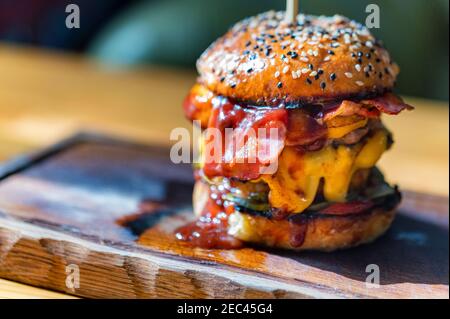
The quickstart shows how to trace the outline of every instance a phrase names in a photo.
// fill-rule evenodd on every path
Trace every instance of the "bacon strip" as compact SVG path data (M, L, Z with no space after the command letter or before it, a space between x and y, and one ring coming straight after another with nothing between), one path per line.
M373 202L369 201L358 201L356 202L340 203L336 203L331 205L324 209L319 212L321 214L337 216L342 215L349 215L362 213L368 210L374 206Z
M392 93L388 93L383 96L373 99L368 100L364 100L361 102L363 105L367 105L372 106L376 108L381 112L391 115L396 115L405 110L413 110L413 107L405 103L401 98L396 95Z
M327 135L327 128L324 126L319 124L318 121L304 111L304 110L299 109L295 110L290 110L288 114L288 130L287 134L286 145L291 146L302 146L312 144L319 140L326 139Z
M264 168L276 162L285 145L287 118L287 111L282 108L243 108L225 99L214 99L214 107L211 113L205 140L205 161L203 169L205 175L211 178L216 176L233 177L244 180L257 179L264 172ZM210 133L209 129L217 129L220 133L220 139ZM210 149L221 150L222 154L211 154ZM234 129L228 135L226 129Z
M346 100L336 106L329 109L324 116L324 120L326 121L338 116L346 116L359 115L370 118L374 118L379 117L381 113L392 115L396 115L405 110L413 110L413 107L403 102L401 98L392 93L387 93L380 97L372 99L364 100L357 102Z

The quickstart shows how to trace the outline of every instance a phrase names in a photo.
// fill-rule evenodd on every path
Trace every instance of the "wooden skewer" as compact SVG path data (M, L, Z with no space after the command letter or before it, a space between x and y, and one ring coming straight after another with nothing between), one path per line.
M285 18L287 23L291 23L291 24L296 22L298 13L298 0L287 0L286 7L286 16Z

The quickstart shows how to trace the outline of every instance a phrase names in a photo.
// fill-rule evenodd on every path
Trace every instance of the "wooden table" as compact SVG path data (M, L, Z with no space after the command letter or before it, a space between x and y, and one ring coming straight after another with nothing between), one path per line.
M109 69L85 60L78 56L44 51L28 48L0 45L0 161L49 145L80 130L93 130L129 138L146 143L170 144L169 133L174 127L190 127L184 118L180 105L186 93L195 81L195 72L158 68L139 69L130 71ZM403 189L448 196L449 188L449 139L448 103L436 102L411 98L405 98L409 103L417 107L414 112L405 113L397 117L385 118L386 125L393 131L397 145L382 158L381 166L391 182L399 183ZM36 297L41 298L58 298L67 296L0 279L0 298Z

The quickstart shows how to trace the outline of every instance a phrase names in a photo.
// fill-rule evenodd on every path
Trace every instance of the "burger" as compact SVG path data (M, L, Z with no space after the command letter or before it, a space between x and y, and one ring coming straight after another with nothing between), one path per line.
M383 153L393 146L392 135L380 119L382 115L391 116L412 108L393 92L399 70L387 51L365 26L342 16L325 17L299 14L294 24L286 21L284 12L271 11L239 22L207 49L197 61L198 80L184 102L184 110L187 117L203 129L199 142L200 160L194 165L196 182L192 199L197 221L176 231L178 238L206 248L236 248L245 243L295 250L315 250L332 251L371 242L384 233L392 223L402 195L397 188L389 185L376 165Z

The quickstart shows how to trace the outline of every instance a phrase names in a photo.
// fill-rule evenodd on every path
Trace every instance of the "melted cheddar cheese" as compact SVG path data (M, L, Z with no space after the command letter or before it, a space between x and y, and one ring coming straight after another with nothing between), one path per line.
M355 130L366 126L368 122L368 118L361 120L351 124L340 127L328 127L328 138L333 139L338 139L343 137L351 132Z
M367 169L373 167L387 148L388 140L388 133L384 130L379 130L370 138L364 142L351 146L341 145L336 148L330 145L316 152L299 153L294 147L286 147L279 159L277 172L273 175L264 175L260 178L267 183L270 189L269 200L272 207L279 208L294 213L301 213L311 205L318 191L321 180L324 179L323 192L326 200L332 202L344 202L353 174L360 169Z

